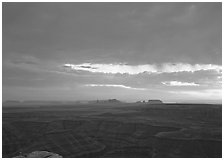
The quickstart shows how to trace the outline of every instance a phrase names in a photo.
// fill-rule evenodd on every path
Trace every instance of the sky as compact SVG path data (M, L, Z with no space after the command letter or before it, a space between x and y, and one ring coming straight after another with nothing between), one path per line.
M17 3L13 2L9 3L4 2L2 13L2 88L3 100L56 100L67 101L104 99L115 98L123 101L132 102L141 100L160 99L166 102L198 102L202 103L215 102L221 102L222 96L222 8L221 2L209 3L154 3L150 2L146 3Z

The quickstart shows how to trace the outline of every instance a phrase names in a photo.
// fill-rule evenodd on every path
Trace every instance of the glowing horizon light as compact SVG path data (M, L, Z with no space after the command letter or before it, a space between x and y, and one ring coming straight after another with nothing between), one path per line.
M128 89L139 90L146 90L146 88L136 88L128 86L115 84L87 84L83 86L90 87L115 87Z
M89 63L75 64L71 64L67 63L69 64L64 64L63 67L68 68L72 70L82 71L86 71L96 73L102 73L119 74L117 73L123 74L127 74L134 75L142 73L146 73L150 74L155 73L159 74L164 73L184 72L192 72L204 70L205 71L209 70L213 70L219 73L223 72L222 71L222 66L218 65L208 64L197 64L193 65L185 63L164 63L160 65L151 64L133 65L128 65L123 63L115 64L95 64Z
M169 86L198 86L200 85L193 82L187 82L173 81L166 81L164 82L160 82L163 84Z
M220 89L204 89L206 90L196 91L192 90L194 91L189 90L191 91L187 90L187 91L182 90L180 91L169 91L169 93L181 95L185 95L190 96L196 98L202 98L207 99L213 97L213 99L220 99L222 96L222 90Z

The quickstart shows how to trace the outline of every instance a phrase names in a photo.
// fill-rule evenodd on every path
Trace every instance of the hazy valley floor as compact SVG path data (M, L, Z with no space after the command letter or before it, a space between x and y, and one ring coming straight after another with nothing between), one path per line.
M189 104L162 104L158 105L140 104L97 104L61 105L57 105L47 105L19 106L11 107L3 105L3 118L2 139L3 157L13 157L20 154L43 150L56 153L64 157L125 157L129 158L136 157L203 157L222 157L222 118L221 105Z

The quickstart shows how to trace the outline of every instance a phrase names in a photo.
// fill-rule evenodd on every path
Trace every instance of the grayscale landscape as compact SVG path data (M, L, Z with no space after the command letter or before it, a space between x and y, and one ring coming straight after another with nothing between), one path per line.
M146 158L187 157L191 157L195 158L202 157L222 157L222 122L221 105L189 104L137 104L133 103L129 104L123 103L68 104L32 104L23 105L3 106L3 157L14 157L20 155L25 155L34 151L47 151L61 155L63 157L82 157L89 158L93 157L110 158Z
M222 158L222 2L216 2L186 2L163 2L159 3L153 2L117 2L113 3L107 2L65 3L49 2L45 3L15 2L2 2L2 158L9 158Z

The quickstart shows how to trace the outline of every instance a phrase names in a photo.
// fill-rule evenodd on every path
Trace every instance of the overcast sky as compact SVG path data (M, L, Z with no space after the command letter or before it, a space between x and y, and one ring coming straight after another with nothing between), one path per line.
M3 53L2 57L3 85L3 100L90 100L114 98L126 101L132 101L154 99L160 99L166 102L188 102L192 101L203 102L221 102L222 58L221 48L222 32L222 3L216 3L3 3Z

